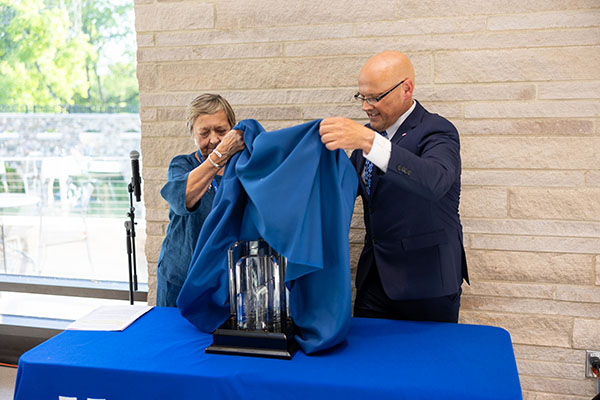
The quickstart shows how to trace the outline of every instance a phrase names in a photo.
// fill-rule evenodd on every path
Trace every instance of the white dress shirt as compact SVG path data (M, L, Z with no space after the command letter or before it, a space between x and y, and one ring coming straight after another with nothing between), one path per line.
M408 117L416 107L416 103L413 99L413 104L405 113L400 116L396 122L386 129L386 132L388 137L386 138L379 134L375 133L371 151L366 155L363 150L363 156L385 173L386 172L391 154L391 141L390 141L400 126ZM363 171L363 179L364 177L364 169Z

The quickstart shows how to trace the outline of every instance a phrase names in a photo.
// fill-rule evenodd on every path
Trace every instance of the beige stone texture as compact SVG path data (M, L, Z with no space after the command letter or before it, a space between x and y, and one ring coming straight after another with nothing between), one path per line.
M539 346L519 344L514 344L513 348L516 358L522 360L545 361L549 361L564 364L578 364L585 356L585 351L582 350L572 349L557 348L545 346Z
M161 222L168 221L168 208L163 208L165 209L148 209L147 208L145 218L146 216L146 221L156 221ZM149 270L149 272L154 272L154 270Z
M580 48L575 46L556 48L534 48L528 49L522 48L467 51L437 52L434 59L436 83L479 82L510 82L531 81L600 79L600 69L596 68L600 61L600 51L596 48Z
M593 394L595 390L597 394L597 382L591 379L584 379L583 376L576 380L524 375L523 373L520 377L522 390L528 390L553 393L559 395L577 395L584 396Z
M583 285L588 285L592 284L590 274L593 257L588 255L576 254L545 253L527 252L479 250L469 249L467 255L470 276L474 282L482 280L491 280L515 282L548 283L563 283Z
M272 59L239 61L237 62L212 60L192 63L181 63L159 64L158 69L159 81L164 83L161 89L180 90L188 90L193 87L200 87L204 90L243 89L311 87L330 86L355 86L357 73L364 62L366 57L342 57L301 59Z
M520 15L510 15L492 16L487 19L487 28L491 30L522 30L537 29L560 28L578 28L600 26L600 10L577 10L575 11L540 13Z
M585 182L587 186L600 186L600 170L595 170L597 171L587 171L585 175Z
M544 299L514 298L506 298L486 296L464 296L461 300L461 306L467 309L472 310L496 312L521 313L530 313L536 315L540 314L570 317L593 318L598 316L600 312L600 304L596 303L573 302L559 301Z
M139 64L137 66L137 76L139 87L140 93L143 93L145 91L152 91L158 88L159 83L158 80L158 74L157 66L152 64L149 65Z
M585 396L574 396L562 394L546 393L527 391L523 390L523 400L590 400Z
M441 115L450 120L462 118L463 114L463 107L459 104L453 104L445 102L433 102L425 101L421 104L427 109L428 112Z
M295 3L291 6L283 6L281 2L277 0L250 1L246 0L231 0L216 2L216 11L217 17L216 28L223 29L275 26L302 25L339 24L364 20L365 16L375 20L384 20L396 14L397 7L396 2L372 0L355 1L349 2L345 0L330 0L324 8L322 1L310 0Z
M352 216L351 223L351 228L356 228L365 230L364 229L364 215L355 211Z
M418 100L424 102L431 102L435 101L449 103L447 102L468 101L483 101L492 98L499 100L531 100L535 98L536 94L536 86L532 84L513 83L500 85L494 84L471 84L467 85L463 84L438 86L436 85L421 85L419 79L414 90L414 97Z
M564 83L540 83L538 86L538 98L543 99L600 99L600 82L574 82Z
M140 119L142 122L146 122L155 121L157 118L157 109L149 108L145 108L140 110Z
M569 286L565 285L559 285L556 289L556 299L560 300L577 302L584 303L582 302L591 303L600 303L600 288L590 286L590 287Z
M138 34L136 38L136 40L138 47L150 47L155 45L154 35L152 34Z
M582 238L560 237L527 236L495 235L471 234L471 248L475 249L498 250L533 252L557 252L587 254L592 254L597 253L600 243L600 238Z
M476 217L499 218L507 216L508 206L508 194L506 189L494 188L481 188L464 186L461 192L460 213L462 217Z
M534 298L551 299L555 297L556 285L546 284L516 283L512 282L494 282L474 280L470 285L463 285L463 295L486 296L492 296L516 298Z
M578 318L574 320L573 337L573 348L600 351L600 320L596 319L586 319Z
M164 236L166 231L166 225L163 223L149 222L146 226L146 235Z
M240 120L251 118L259 121L280 120L298 120L303 118L301 107L294 107L262 106L258 107L236 107L236 117Z
M541 137L537 138L525 137L484 137L461 137L461 154L463 161L463 169L537 169L582 170L595 169L600 163L600 152L596 150L600 147L600 137L582 138L578 137L564 138L557 137L549 138Z
M157 116L158 120L163 121L178 121L178 124L169 124L172 126L173 132L176 132L175 135L179 135L182 131L187 132L185 126L185 108L183 107L176 108L161 108L157 110ZM158 124L154 125L158 127Z
M459 120L453 121L461 135L484 135L533 136L560 136L583 135L590 135L594 133L595 128L593 119L506 119L463 120ZM496 89L501 91L501 88Z
M184 31L176 32L160 32L156 34L156 45L161 47L172 46L187 46L211 44L215 45L219 44L269 42L282 42L327 39L334 39L345 38L352 35L353 31L352 24L337 24L335 25L317 25L295 26L267 27L260 27L231 30L232 29L220 30Z
M161 153L161 158L168 164L172 158L177 155L190 153L197 150L191 137L187 136L181 138L175 138L164 140L160 149Z
M462 185L479 185L509 187L514 186L520 186L533 187L537 186L550 187L565 187L582 186L585 181L586 175L584 171L567 171L553 170L549 171L539 170L512 170L508 171L500 170L463 170L461 178Z
M303 114L306 119L312 119L334 117L342 116L354 119L364 118L365 114L361 109L360 105L351 103L346 105L318 105L303 107Z
M184 110L171 108L172 109L162 109L158 110L158 119L161 121L142 124L142 128L145 132L145 136L149 138L174 137L181 137L185 135L189 135L183 119ZM176 121L172 121L169 116L174 114L178 114ZM189 136L190 143L193 143L191 136Z
M147 261L149 262L156 263L160 254L160 248L164 239L163 235L148 235L146 239L146 249L145 249Z
M156 275L154 274L149 274L148 277L148 293L147 297L149 306L155 306L156 304ZM156 269L156 264L154 263L148 263L148 266L149 270L155 271Z
M596 238L600 236L600 223L584 221L532 220L506 219L463 218L463 231L467 233L496 234L504 234L508 235L512 234L523 235L583 237Z
M369 33L366 38L350 38L346 39L309 42L292 42L285 45L285 55L290 56L329 55L358 54L370 54L391 49L412 53L428 51L437 51L506 48L511 49L515 47L539 47L543 45L568 46L587 45L600 45L600 29L588 30L573 30L569 32L559 31L534 31L516 32L466 33L447 35L424 35L403 36L401 43L396 37L379 37L375 42Z
M453 17L440 19L436 17L424 18L405 17L391 21L361 22L355 23L355 32L356 36L396 36L417 35L426 35L469 32L479 32L485 30L487 22L487 18L483 16L473 17Z
M161 139L154 137L146 137L145 134L146 131L144 123L142 123L142 132L144 132L141 141L141 152L143 161L141 175L142 173L142 177L146 168L153 167L163 167L162 161L160 157L160 143ZM144 190L151 190L151 188L144 184Z
M214 24L214 6L206 2L194 1L184 1L186 2L168 3L161 3L150 5L140 5L135 7L136 21L136 29L138 33L143 32L194 29L213 28Z
M469 324L488 325L499 327L509 331L513 344L524 344L565 348L570 348L570 339L572 328L572 318L560 316L539 315L522 313L501 313L488 310L484 311L476 311L465 308L461 308L460 315L460 322Z
M465 285L459 322L499 326L511 333L525 400L579 400L593 398L598 388L583 373L585 348L598 349L600 326L600 67L600 3L596 0L492 0L476 3L466 0L372 0L349 2L345 0L282 2L274 0L135 0L142 135L142 151L150 305L155 301L156 263L168 221L168 205L158 193L166 181L169 162L175 155L193 152L194 145L184 123L186 105L200 93L220 93L233 105L238 119L255 118L269 131L328 116L344 116L366 124L365 114L352 99L357 90L357 75L366 60L380 50L401 50L411 57L416 73L414 97L430 111L448 118L460 131L462 168L461 214L471 285ZM362 202L357 198L349 236L351 274L354 278L364 239Z
M182 61L212 59L234 59L245 58L268 57L275 57L281 55L283 47L279 44L260 44L236 44L212 46L174 47L162 48L158 47L150 48L143 48L138 51L138 62Z
M566 100L562 101L539 101L534 103L526 102L513 102L509 103L501 102L492 102L488 103L482 102L475 104L467 104L465 107L465 118L533 118L556 117L562 118L573 117L594 117L600 114L600 101L596 100Z
M351 228L349 234L349 239L350 243L357 244L363 244L364 242L364 230Z
M535 376L561 378L566 379L579 380L582 375L582 365L578 363L569 364L559 363L555 361L542 361L518 360L517 363L519 374Z
M511 217L515 218L534 219L555 219L589 221L600 221L600 188L576 188L578 189L556 188L549 189L541 188L512 188L509 193L509 205Z
M167 205L166 201L162 198L158 190L153 190L151 191L147 191L143 194L145 195L144 199L144 203L145 207L150 208L161 208ZM146 181L146 185L151 182Z
M559 0L533 0L525 2L516 0L504 1L490 1L478 3L475 8L472 1L466 0L455 0L451 1L437 0L408 0L402 2L402 11L416 17L420 17L431 16L433 10L435 10L435 15L444 17L463 16L493 15L498 14L503 15L507 14L507 9L512 14L526 14L531 13L567 11L580 9L584 10L598 8L597 2L593 0L577 0L570 2L566 2Z

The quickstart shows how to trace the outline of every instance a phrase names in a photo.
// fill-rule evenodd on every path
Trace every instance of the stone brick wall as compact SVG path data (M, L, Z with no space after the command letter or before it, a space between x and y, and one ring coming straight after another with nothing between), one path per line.
M340 115L364 121L362 111L349 101L356 90L358 70L369 56L386 49L405 51L412 59L416 70L416 97L430 110L451 119L461 134L463 165L463 193L461 206L472 284L465 288L460 322L501 326L511 332L525 399L588 399L596 393L596 381L584 378L585 349L600 349L600 3L596 0L467 1L463 0L344 0L283 2L274 0L240 0L170 1L135 0L141 111L147 229L146 251L153 297L155 266L167 223L168 207L157 193L165 181L168 162L176 154L193 151L193 143L184 130L184 108L195 95L205 92L220 92L232 103L240 119L254 117L271 130L318 118ZM358 204L350 238L354 266L364 233Z

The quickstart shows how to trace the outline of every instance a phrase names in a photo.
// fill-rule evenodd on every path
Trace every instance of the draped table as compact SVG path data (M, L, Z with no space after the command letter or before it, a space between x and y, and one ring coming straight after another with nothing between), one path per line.
M24 354L19 361L15 393L15 400L42 399L104 399L108 400L127 399L319 399L522 399L521 390L510 335L504 330L496 327L460 324L353 318L350 331L344 342L334 348L309 356L299 351L291 361L226 355L207 354L203 351L211 342L211 335L203 333L192 325L174 308L154 308L122 332L65 331Z

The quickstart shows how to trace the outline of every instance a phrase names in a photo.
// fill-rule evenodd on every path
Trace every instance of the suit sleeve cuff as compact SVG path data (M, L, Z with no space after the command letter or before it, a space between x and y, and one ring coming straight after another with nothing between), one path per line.
M388 165L391 155L391 143L389 140L378 134L375 134L373 143L371 151L366 155L363 150L363 155L366 159L370 161L382 171L385 173L387 170Z

